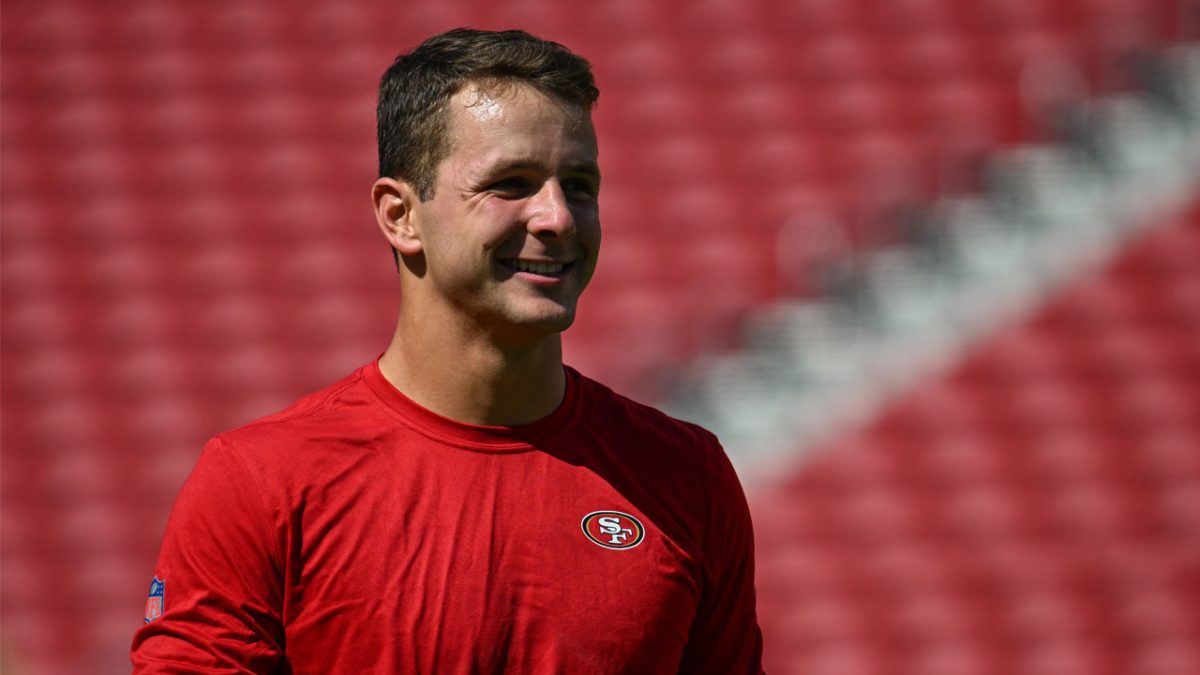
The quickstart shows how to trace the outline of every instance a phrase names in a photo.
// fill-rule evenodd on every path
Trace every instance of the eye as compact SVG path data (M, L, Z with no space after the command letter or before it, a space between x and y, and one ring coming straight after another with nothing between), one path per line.
M565 195L571 200L585 202L591 202L595 201L598 195L598 188L593 181L582 178L566 178L561 183L562 189Z
M526 178L518 176L512 176L497 180L488 185L487 189L492 192L506 198L515 198L527 195L532 191L532 184L530 180Z

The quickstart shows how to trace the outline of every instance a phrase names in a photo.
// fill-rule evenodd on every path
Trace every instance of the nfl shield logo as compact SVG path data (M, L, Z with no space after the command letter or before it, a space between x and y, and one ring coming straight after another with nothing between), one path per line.
M158 579L156 575L151 582L145 609L145 622L148 623L162 615L164 606L164 601L165 581Z

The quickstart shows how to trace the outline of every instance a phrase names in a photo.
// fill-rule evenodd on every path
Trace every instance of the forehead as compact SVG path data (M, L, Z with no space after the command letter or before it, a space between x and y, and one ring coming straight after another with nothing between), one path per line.
M525 84L508 82L471 83L451 98L448 105L449 134L451 141L451 154L467 151L477 154L503 145L510 151L560 151L575 154L596 152L595 134L589 111L546 95Z

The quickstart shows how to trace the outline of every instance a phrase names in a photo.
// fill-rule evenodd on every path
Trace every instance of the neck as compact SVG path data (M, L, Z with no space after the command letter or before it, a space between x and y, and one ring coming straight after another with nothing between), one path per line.
M380 371L392 385L421 406L450 419L469 424L513 426L529 423L550 415L563 401L566 385L559 334L549 334L523 341L511 340L502 341L484 331L464 325L453 316L436 318L426 315L419 320L403 309L390 345L380 360Z

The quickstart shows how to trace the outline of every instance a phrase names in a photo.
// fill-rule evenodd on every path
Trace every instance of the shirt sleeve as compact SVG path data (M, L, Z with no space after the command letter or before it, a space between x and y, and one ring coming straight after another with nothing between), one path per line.
M720 458L717 483L711 494L712 519L714 536L707 547L709 576L692 626L679 669L679 673L719 673L733 675L761 675L762 635L756 618L756 605L753 531L749 510L743 490L732 466L719 446Z
M183 487L172 510L154 575L163 584L161 614L143 624L134 636L131 655L134 673L268 673L274 671L283 653L282 602L282 556L260 477L254 474L239 453L219 437L210 441Z

